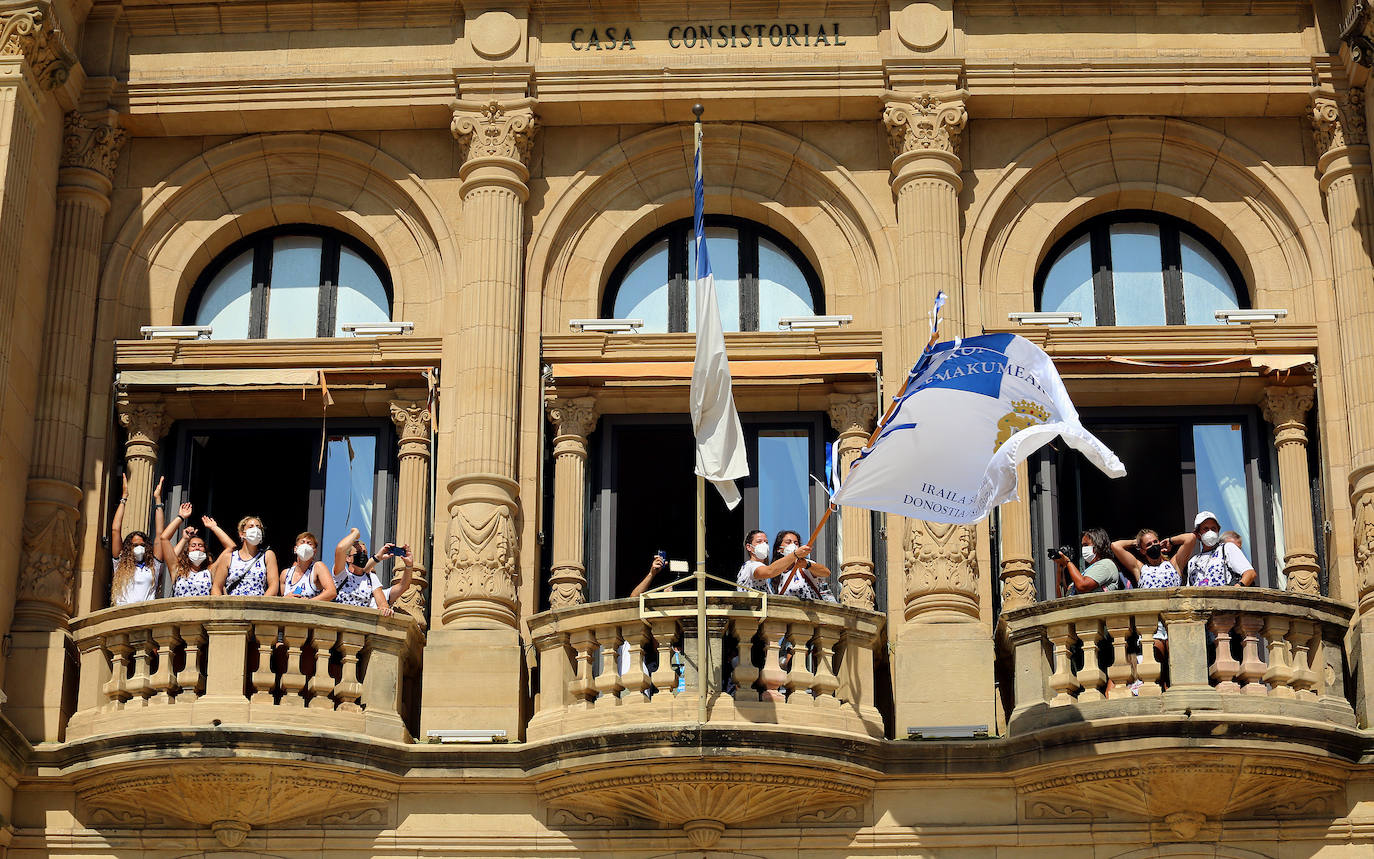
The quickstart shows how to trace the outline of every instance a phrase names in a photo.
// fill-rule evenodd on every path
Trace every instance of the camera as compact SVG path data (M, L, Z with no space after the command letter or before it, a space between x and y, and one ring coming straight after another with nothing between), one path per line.
M1061 554L1066 558L1072 558L1073 556L1071 547L1065 546L1061 546L1057 548L1052 547L1047 549L1048 560L1055 561Z

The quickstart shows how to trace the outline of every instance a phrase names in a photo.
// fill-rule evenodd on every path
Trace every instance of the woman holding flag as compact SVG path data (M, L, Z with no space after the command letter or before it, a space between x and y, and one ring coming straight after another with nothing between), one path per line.
M833 596L820 580L829 578L832 572L828 567L810 558L811 547L802 544L800 533L789 530L780 531L774 544L773 553L774 560L790 559L793 565L773 580L777 594L813 600L835 601Z

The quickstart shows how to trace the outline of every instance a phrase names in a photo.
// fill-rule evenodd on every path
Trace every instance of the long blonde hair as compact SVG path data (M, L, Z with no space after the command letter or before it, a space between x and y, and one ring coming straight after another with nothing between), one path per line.
M140 531L134 531L124 537L121 547L121 551L111 578L111 601L112 605L121 596L133 578L138 564L132 556L132 542L135 537L142 537L145 550L145 565L152 562L147 553L152 551L152 547L146 534Z

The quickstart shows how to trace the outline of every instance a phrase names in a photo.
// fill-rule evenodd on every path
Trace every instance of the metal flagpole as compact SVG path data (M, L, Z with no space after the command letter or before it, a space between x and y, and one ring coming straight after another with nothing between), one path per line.
M706 585L705 513L706 479L698 474L696 484L696 522L697 550L696 587L697 605L697 655L699 696L698 709L699 726L707 723L707 686L709 675L706 665L707 654ZM693 181L705 175L702 160L702 142L703 130L701 118L705 108L700 104L695 104L692 109L694 116L694 144L698 175Z

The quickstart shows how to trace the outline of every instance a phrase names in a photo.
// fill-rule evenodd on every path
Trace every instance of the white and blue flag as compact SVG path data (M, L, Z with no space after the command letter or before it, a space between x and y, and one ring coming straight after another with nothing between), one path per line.
M694 207L696 346L690 390L690 410L696 442L696 473L716 486L727 506L732 510L740 503L741 497L734 480L748 476L748 462L741 423L733 399L732 384L704 228L704 184L702 166L701 125L697 122L695 150Z
M880 427L876 438L853 465L833 499L835 504L858 506L936 523L971 524L985 517L994 506L1016 498L1016 466L1058 435L1111 478L1125 476L1125 468L1115 454L1083 426L1050 356L1030 341L1014 334L993 334L934 344L913 368L905 390Z

